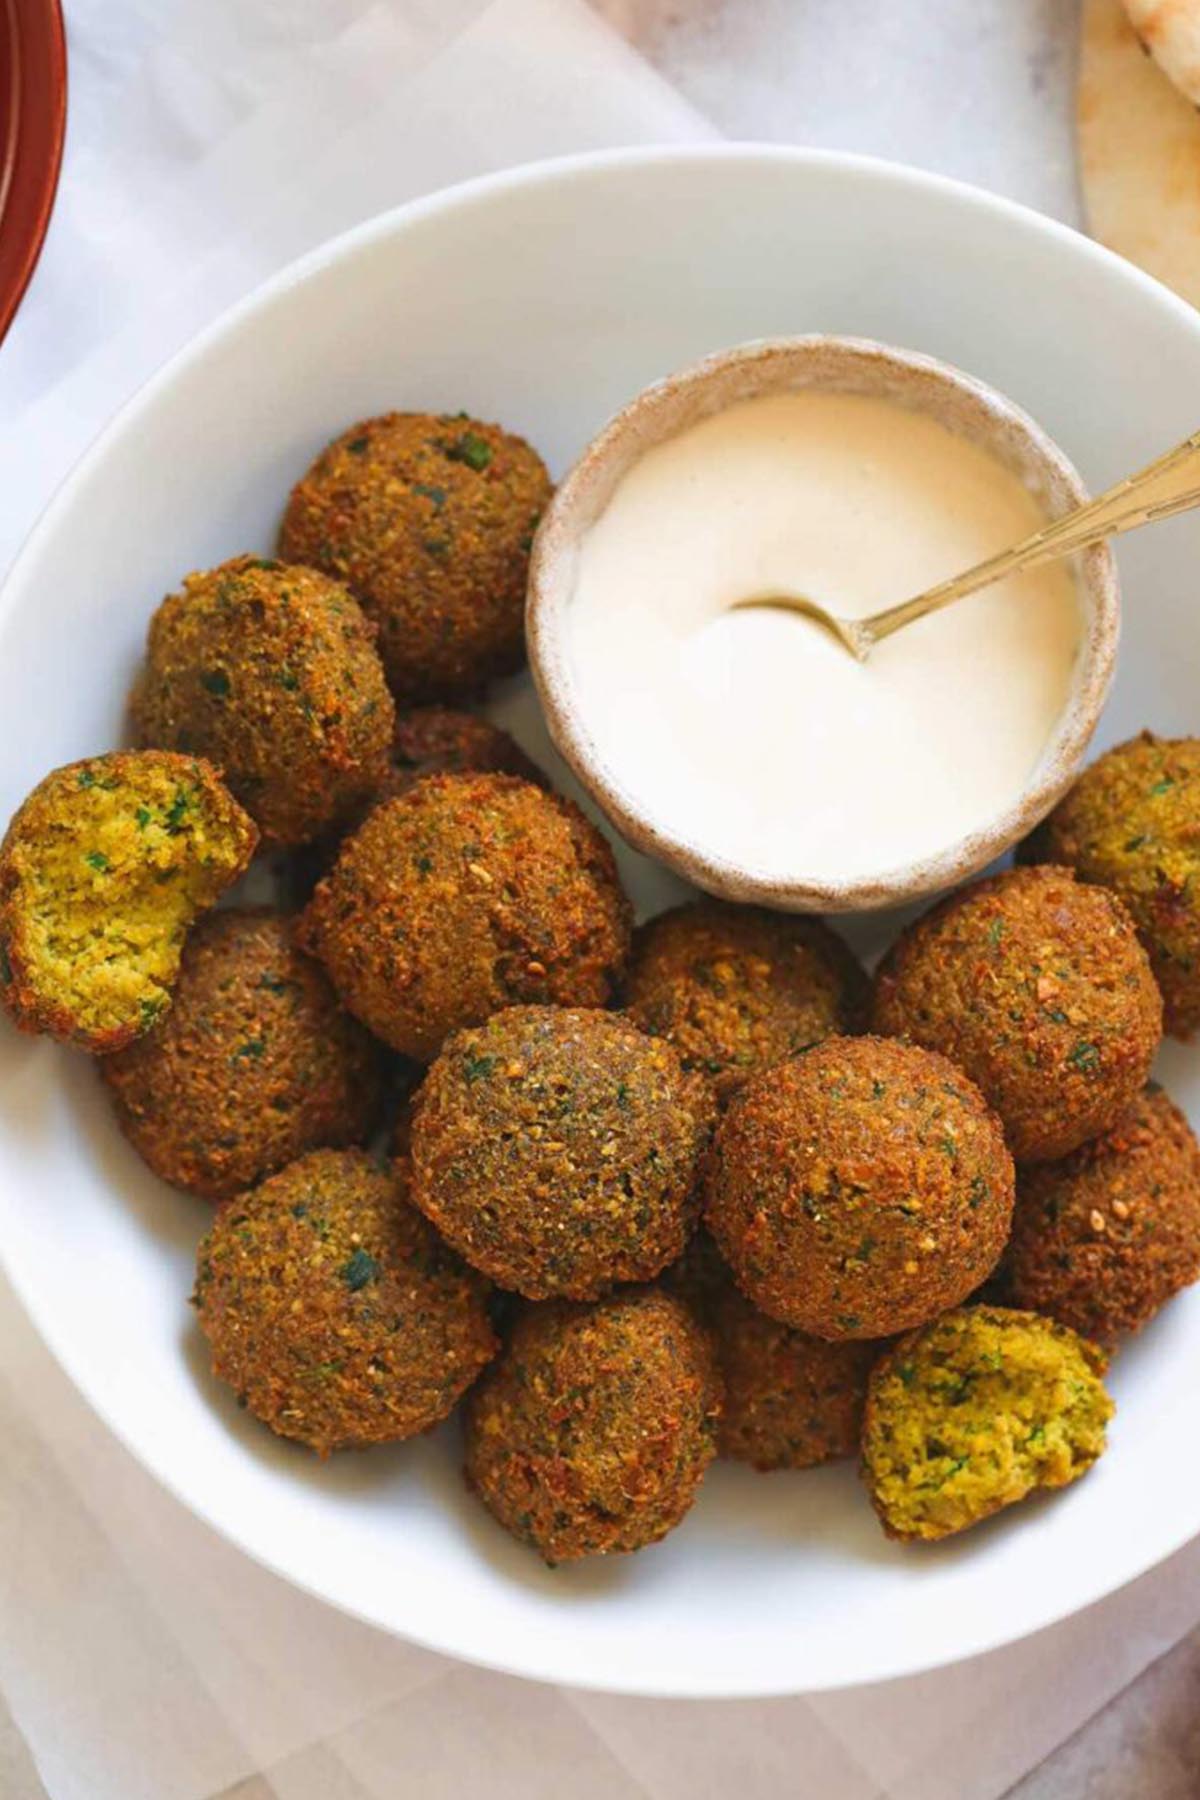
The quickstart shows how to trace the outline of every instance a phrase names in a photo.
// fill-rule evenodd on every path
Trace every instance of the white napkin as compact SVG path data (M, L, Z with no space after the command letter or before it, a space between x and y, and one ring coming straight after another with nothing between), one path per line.
M197 329L287 261L368 216L455 181L533 159L604 146L711 138L718 135L580 0L199 0L74 0L67 10L71 89L65 172L48 240L25 305L0 352L0 571L63 474L124 399Z
M352 1623L258 1569L191 1518L110 1437L66 1382L0 1282L0 1794L11 1800L179 1800L427 1800L484 1794L495 1800L777 1800L993 1800L1193 1624L1200 1611L1200 1545L1098 1608L1025 1644L928 1677L816 1699L704 1705L632 1701L539 1687L453 1665ZM72 104L66 175L49 243L26 306L0 355L0 568L65 469L122 399L202 323L284 261L373 211L457 178L530 158L588 146L715 135L711 127L579 0L75 0L70 9Z

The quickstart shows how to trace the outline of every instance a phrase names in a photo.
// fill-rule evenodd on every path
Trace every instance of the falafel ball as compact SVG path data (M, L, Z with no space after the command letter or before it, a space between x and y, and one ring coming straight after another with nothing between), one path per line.
M382 1055L364 1028L342 1009L321 966L294 947L285 915L261 908L217 911L202 921L186 940L173 1006L155 1029L99 1065L122 1131L152 1169L171 1184L212 1200L227 1200L311 1149L363 1144L372 1128L382 1094Z
M404 794L379 805L347 842L300 919L298 940L324 962L345 1004L388 1044L422 1062L434 1057L450 1030L480 1022L504 1006L521 1003L597 1006L607 1003L625 963L630 935L630 915L609 844L571 803L509 775L448 774L428 776Z
M389 1152L397 1162L407 1193L411 1194L412 1173L411 1150L411 1129L417 1090L426 1071L417 1065L400 1068L398 1104L389 1138ZM504 1338L523 1303L520 1296L492 1284L488 1296L489 1317L498 1336Z
M552 491L546 467L527 441L463 414L392 413L356 423L330 444L292 491L279 536L280 555L344 579L379 626L381 654L393 692L401 704L470 696L494 678L515 672L524 662L524 604L533 534Z
M246 869L258 841L258 829L222 784L214 767L201 759L157 751L112 753L72 763L47 775L18 808L0 845L0 998L20 1030L45 1033L95 1053L116 1051L150 1029L169 1006L187 930Z
M414 1201L467 1260L503 1286L534 1300L552 1296L594 1299L616 1282L650 1279L680 1255L695 1221L697 1164L711 1129L713 1102L705 1081L685 1073L672 1046L646 1036L616 1014L576 1009L521 1006L494 1015L484 1026L451 1036L416 1094L411 1133Z
M702 1323L711 1328L717 1303L726 1290L732 1285L731 1273L707 1228L701 1223L691 1234L681 1255L662 1272L661 1284L665 1290L682 1297Z
M1153 1084L1106 1135L1085 1145L1061 1161L1020 1170L1013 1233L1004 1264L1005 1282L1014 1304L1049 1315L1103 1344L1142 1328L1175 1293L1200 1278L1200 1148L1184 1115Z
M725 1383L725 1403L718 1434L719 1454L748 1463L762 1472L805 1468L857 1453L868 1377L882 1346L863 1340L828 1341L787 1327L753 1307L730 1283L716 1304L713 1316L718 1362Z
M703 900L668 910L637 929L625 990L625 1010L641 1029L672 1041L688 1068L705 1072L714 1080L719 1099L726 1100L751 1073L833 1035L850 1034L862 1027L868 1001L868 981L856 959L838 936L818 919L776 914L760 908Z
M466 1413L466 1472L469 1483L501 1524L553 1565L592 1555L634 1551L660 1540L687 1514L715 1448L715 1428L720 1406L720 1382L709 1339L681 1300L654 1288L629 1291L589 1305L551 1300L523 1310L499 1359L471 1396Z
M198 1252L194 1303L211 1349L213 1373L234 1388L242 1405L279 1435L305 1443L323 1457L338 1449L402 1440L430 1429L445 1417L497 1350L488 1316L486 1282L460 1262L407 1200L401 1171L383 1175L361 1150L316 1150L291 1163L253 1190L219 1208Z
M961 1301L985 1278L1000 1257L1011 1223L1015 1171L998 1120L969 1079L943 1056L897 1041L867 1037L828 1039L808 1053L755 1075L732 1099L718 1126L705 1170L705 1217L719 1249L748 1300L784 1324L826 1339L879 1338L913 1327Z
M518 776L542 788L549 785L545 774L506 730L479 715L438 706L427 706L397 714L391 758L391 771L384 781L381 798L404 791L420 779L432 773L491 772Z
M1017 1162L1055 1160L1111 1127L1143 1087L1161 1037L1162 1002L1145 953L1123 904L1105 890L1080 884L1068 868L1039 866L1007 870L950 895L904 931L878 972L872 1028L942 1052L967 1072L999 1114Z
M717 1441L720 1456L747 1462L764 1472L787 1468L800 1469L852 1454L858 1449L867 1375L887 1344L868 1340L829 1341L789 1328L753 1307L738 1290L708 1231L702 1226L691 1237L681 1258L662 1274L662 1287L682 1297L712 1336L726 1392Z
M1084 1475L1106 1448L1106 1425L1115 1410L1102 1382L1107 1360L1102 1351L1063 1325L1029 1312L975 1305L948 1313L905 1337L882 1357L869 1378L863 1437L863 1476L886 1534L901 1541L936 1540L965 1529L1038 1489L1060 1488Z
M1021 850L1022 860L1068 864L1082 880L1109 888L1127 906L1137 928L1163 996L1166 1030L1187 1039L1200 1027L1200 738L1162 739L1147 732L1112 749L1090 766Z
M397 717L389 766L379 786L321 839L292 861L290 886L299 904L305 904L317 882L335 860L340 842L358 827L375 805L409 790L417 781L432 773L490 772L516 775L541 787L550 787L545 775L505 730L478 716L441 707L430 707L403 713Z
M138 740L145 746L200 752L222 766L229 786L271 842L287 846L306 843L365 798L386 778L395 715L371 627L346 587L319 572L247 555L185 578L182 590L163 600L149 626L146 660L134 688L131 705Z

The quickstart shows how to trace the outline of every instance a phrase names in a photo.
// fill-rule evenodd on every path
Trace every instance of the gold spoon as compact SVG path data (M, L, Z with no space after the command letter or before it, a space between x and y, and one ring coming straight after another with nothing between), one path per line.
M1017 571L1069 554L1116 535L1186 510L1200 503L1200 430L1136 474L1121 481L1042 528L1014 546L901 603L861 619L840 618L806 595L767 591L735 602L733 610L767 607L795 612L821 626L860 662L866 662L876 644L909 625ZM1154 499L1162 478L1169 473L1191 480L1186 488Z

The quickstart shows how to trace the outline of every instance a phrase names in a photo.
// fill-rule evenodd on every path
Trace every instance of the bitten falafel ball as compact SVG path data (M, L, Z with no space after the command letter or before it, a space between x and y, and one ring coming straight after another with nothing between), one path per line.
M1015 1171L998 1120L969 1079L940 1055L893 1040L833 1037L805 1054L752 1077L729 1104L718 1126L705 1170L705 1217L719 1249L748 1300L784 1324L826 1339L883 1337L909 1328L960 1302L985 1279L1001 1254L1011 1223Z
M0 845L0 998L20 1030L43 1032L97 1054L116 1051L150 1029L169 1006L187 930L245 870L258 841L258 829L225 788L211 764L195 757L148 751L112 753L69 764L46 776L19 807Z
M653 1288L629 1291L589 1305L552 1300L525 1309L497 1363L471 1396L466 1413L466 1470L468 1481L500 1523L554 1565L589 1555L636 1551L663 1538L687 1514L715 1448L715 1427L720 1407L720 1383L708 1337L681 1300Z
M1105 1135L1085 1145L1060 1162L1020 1170L1013 1233L1004 1262L1006 1288L1015 1304L1053 1317L1103 1344L1142 1328L1175 1293L1200 1278L1200 1148L1185 1117L1160 1089L1152 1085Z
M685 1073L670 1045L647 1037L617 1015L576 1009L525 1006L495 1014L484 1026L454 1034L416 1093L411 1135L414 1201L457 1249L495 1282L532 1299L556 1296L595 1298L616 1282L649 1280L679 1256L695 1221L697 1164L711 1129L713 1101L705 1081Z
M186 941L173 1005L155 1029L98 1065L123 1132L154 1172L176 1186L216 1201L242 1192L308 1150L364 1143L372 1128L382 1094L382 1055L364 1028L342 1009L321 966L293 946L287 917L263 908L219 911L202 920Z
M1146 732L1112 749L1091 765L1021 850L1022 860L1068 864L1084 880L1112 890L1128 908L1146 949L1164 1001L1166 1030L1187 1039L1200 1027L1200 738L1162 739Z
M281 1436L299 1440L324 1457L334 1450L401 1440L430 1429L446 1416L498 1347L487 1314L487 1284L460 1262L407 1200L402 1169L383 1175L362 1151L318 1150L298 1159L246 1194L221 1206L199 1248L194 1299L217 1377L232 1386L250 1412Z
M525 440L462 414L391 413L354 424L326 448L292 492L280 532L280 555L343 578L379 625L381 653L393 691L401 704L469 696L494 678L514 672L524 662L524 603L533 534L552 491L543 461Z
M936 1540L969 1527L1036 1490L1062 1487L1084 1475L1103 1452L1113 1405L1101 1380L1107 1360L1101 1350L1063 1325L1028 1312L975 1305L950 1312L900 1340L879 1362L870 1376L863 1435L863 1476L887 1536L904 1541Z
M1067 868L1039 866L1006 870L949 896L904 931L878 972L872 1028L942 1052L965 1070L999 1114L1017 1162L1057 1159L1111 1127L1143 1087L1161 1037L1162 1003L1145 953L1122 902L1100 888L1081 885Z
M434 1057L450 1030L480 1022L502 1007L519 1003L600 1006L608 1002L627 957L631 918L608 843L572 804L509 775L433 775L375 809L346 844L300 920L298 940L324 962L344 1003L386 1043L422 1062Z
M130 702L139 742L147 746L202 753L222 766L229 786L270 841L286 846L306 843L370 794L386 777L395 711L369 625L350 591L324 574L262 558L242 555L211 570L186 576L181 591L165 598L151 620L145 661Z
M805 1049L829 1036L853 1033L863 1025L869 990L865 974L843 941L820 921L702 899L667 911L637 929L625 990L626 1012L644 1030L672 1041L688 1069L703 1071L714 1080L720 1100L728 1098L754 1071Z

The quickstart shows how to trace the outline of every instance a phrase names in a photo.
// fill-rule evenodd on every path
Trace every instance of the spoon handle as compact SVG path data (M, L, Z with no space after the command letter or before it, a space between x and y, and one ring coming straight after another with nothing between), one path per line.
M1106 538L1170 516L1200 504L1200 430L1136 474L1122 480L1092 499L1042 528L1018 544L907 601L856 623L859 630L872 643L881 641L908 624L1014 572L1079 550ZM1162 492L1163 478L1169 474L1177 477L1166 493Z

